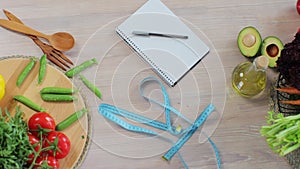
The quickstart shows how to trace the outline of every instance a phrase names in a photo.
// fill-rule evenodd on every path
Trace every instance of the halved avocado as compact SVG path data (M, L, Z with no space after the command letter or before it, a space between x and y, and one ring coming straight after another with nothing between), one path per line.
M267 56L269 60L269 67L275 67L277 66L276 62L280 56L281 55L281 51L284 47L284 46L280 39L274 36L268 36L263 40L261 50L261 54Z
M261 45L262 41L261 36L257 29L256 28L252 26L248 26L248 27L243 28L239 33L237 41L238 45L239 48L242 54L247 57L252 57L257 56L257 55L260 50Z

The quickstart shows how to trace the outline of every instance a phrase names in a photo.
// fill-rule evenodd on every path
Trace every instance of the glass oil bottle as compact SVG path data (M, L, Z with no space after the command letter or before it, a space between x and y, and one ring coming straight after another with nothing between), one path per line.
M232 74L232 85L234 90L240 95L246 97L251 97L259 94L265 89L267 82L267 78L266 71L268 67L269 61L267 57L263 56L259 56L252 62L247 61L240 64L236 66Z

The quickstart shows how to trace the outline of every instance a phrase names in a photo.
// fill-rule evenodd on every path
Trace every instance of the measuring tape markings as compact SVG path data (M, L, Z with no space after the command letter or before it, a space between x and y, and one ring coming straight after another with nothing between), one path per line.
M103 105L99 106L99 112L106 118L122 127L130 131L132 131L142 133L146 133L152 135L157 135L157 133L147 129L139 127L140 126L135 126L126 122L123 120L122 120L115 115L113 114L109 111L106 109L111 105L106 105L106 106L102 104Z
M179 130L175 130L178 128L173 126L172 127L171 121L170 112L174 113L176 115L186 121L187 123L192 124L192 122L182 114L170 105L170 100L166 89L162 83L162 82L157 79L157 78L151 76L142 80L140 84L139 89L141 96L146 100L150 102L152 102L160 106L165 109L165 116L166 124L171 134L175 135L182 134L181 132L183 131ZM161 89L164 99L164 104L163 104L160 102L153 99L151 99L146 96L145 97L144 90L146 84L147 86L147 82L154 82L158 83Z
M159 105L165 109L165 113L166 123L151 119L128 111L109 104L100 104L98 108L98 112L106 118L122 127L127 130L157 136L166 140L172 143L173 145L165 154L162 158L168 161L177 153L181 161L186 169L189 168L178 151L189 139L196 131L205 121L215 108L215 105L209 104L201 114L197 118L193 123L174 108L170 106L170 100L168 96L167 92L163 85L157 78L153 77L148 77L143 80L140 85L139 89L142 97L146 100L154 103ZM163 104L155 100L149 98L145 96L143 91L145 83L152 81L156 82L160 85L164 98L165 103ZM116 116L121 116L146 125L162 130L167 131L174 135L182 135L175 144L171 139L160 135L154 131L130 124ZM172 112L183 119L191 125L182 131L182 129L178 130L178 127L172 126L171 121L170 112ZM221 169L221 164L217 148L210 138L208 137L209 142L213 147L217 160L218 168Z
M212 140L210 140L212 139L207 136L209 142L212 146L215 153L216 158L217 162L218 169L219 169L223 168L221 166L221 160L219 156L219 152L215 144Z
M166 125L170 131L171 129L172 131L171 123L170 112L171 111L167 108L170 107L170 100L167 94L167 91L160 81L158 81L152 77L148 77L148 78L143 79L141 83L140 82L139 90L142 97L146 100L150 102L153 102L159 105L165 109L165 117ZM159 102L155 100L151 99L144 95L144 87L147 83L148 82L152 82L150 81L154 81L158 83L159 84L162 91L163 96L164 100L164 104L162 104Z
M167 160L167 161L171 160L171 159L179 150L189 139L196 131L204 122L210 114L214 111L215 108L216 107L211 104L209 104L201 114L202 115L198 116L194 123L192 125L190 129L190 130L180 137L176 143L167 151L163 157L163 159Z
M105 112L108 111L111 113L109 114L115 114L141 123L153 127L166 131L168 131L169 128L166 124L159 121L148 118L137 114L132 113L122 109L116 107L112 105L106 104L101 104L99 108L99 111ZM112 121L114 122L113 119Z

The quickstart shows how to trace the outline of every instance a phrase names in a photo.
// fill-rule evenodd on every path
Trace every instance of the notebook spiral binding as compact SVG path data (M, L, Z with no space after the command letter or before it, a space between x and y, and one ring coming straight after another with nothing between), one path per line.
M129 47L135 51L140 55L142 55L142 58L155 69L153 70L156 71L162 78L164 80L172 87L175 86L176 82L174 81L163 71L145 54L130 38L126 36L127 35L120 30L121 29L116 28L116 31L120 36L128 45Z

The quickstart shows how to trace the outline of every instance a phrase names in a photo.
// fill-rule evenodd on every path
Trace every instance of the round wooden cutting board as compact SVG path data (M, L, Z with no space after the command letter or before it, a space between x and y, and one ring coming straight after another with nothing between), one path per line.
M64 87L69 88L76 87L69 78L66 77L63 72L51 65L47 64L46 74L44 80L41 84L37 83L39 68L39 60L37 57L37 61L33 69L20 87L16 87L16 81L19 75L30 60L29 57L8 57L0 60L0 74L4 77L6 84L6 93L4 97L0 102L0 106L3 110L7 107L12 113L18 105L20 108L25 114L26 121L35 111L13 100L14 95L23 95L47 110L47 111L55 120L56 124L57 124L76 111L86 107L84 100L79 91L75 96L79 99L73 102L46 102L42 100L39 93L42 88L47 87ZM91 127L90 120L90 116L87 112L81 119L70 126L63 131L62 132L68 136L71 142L71 149L69 154L66 158L59 160L60 168L78 168L85 156L90 142Z

